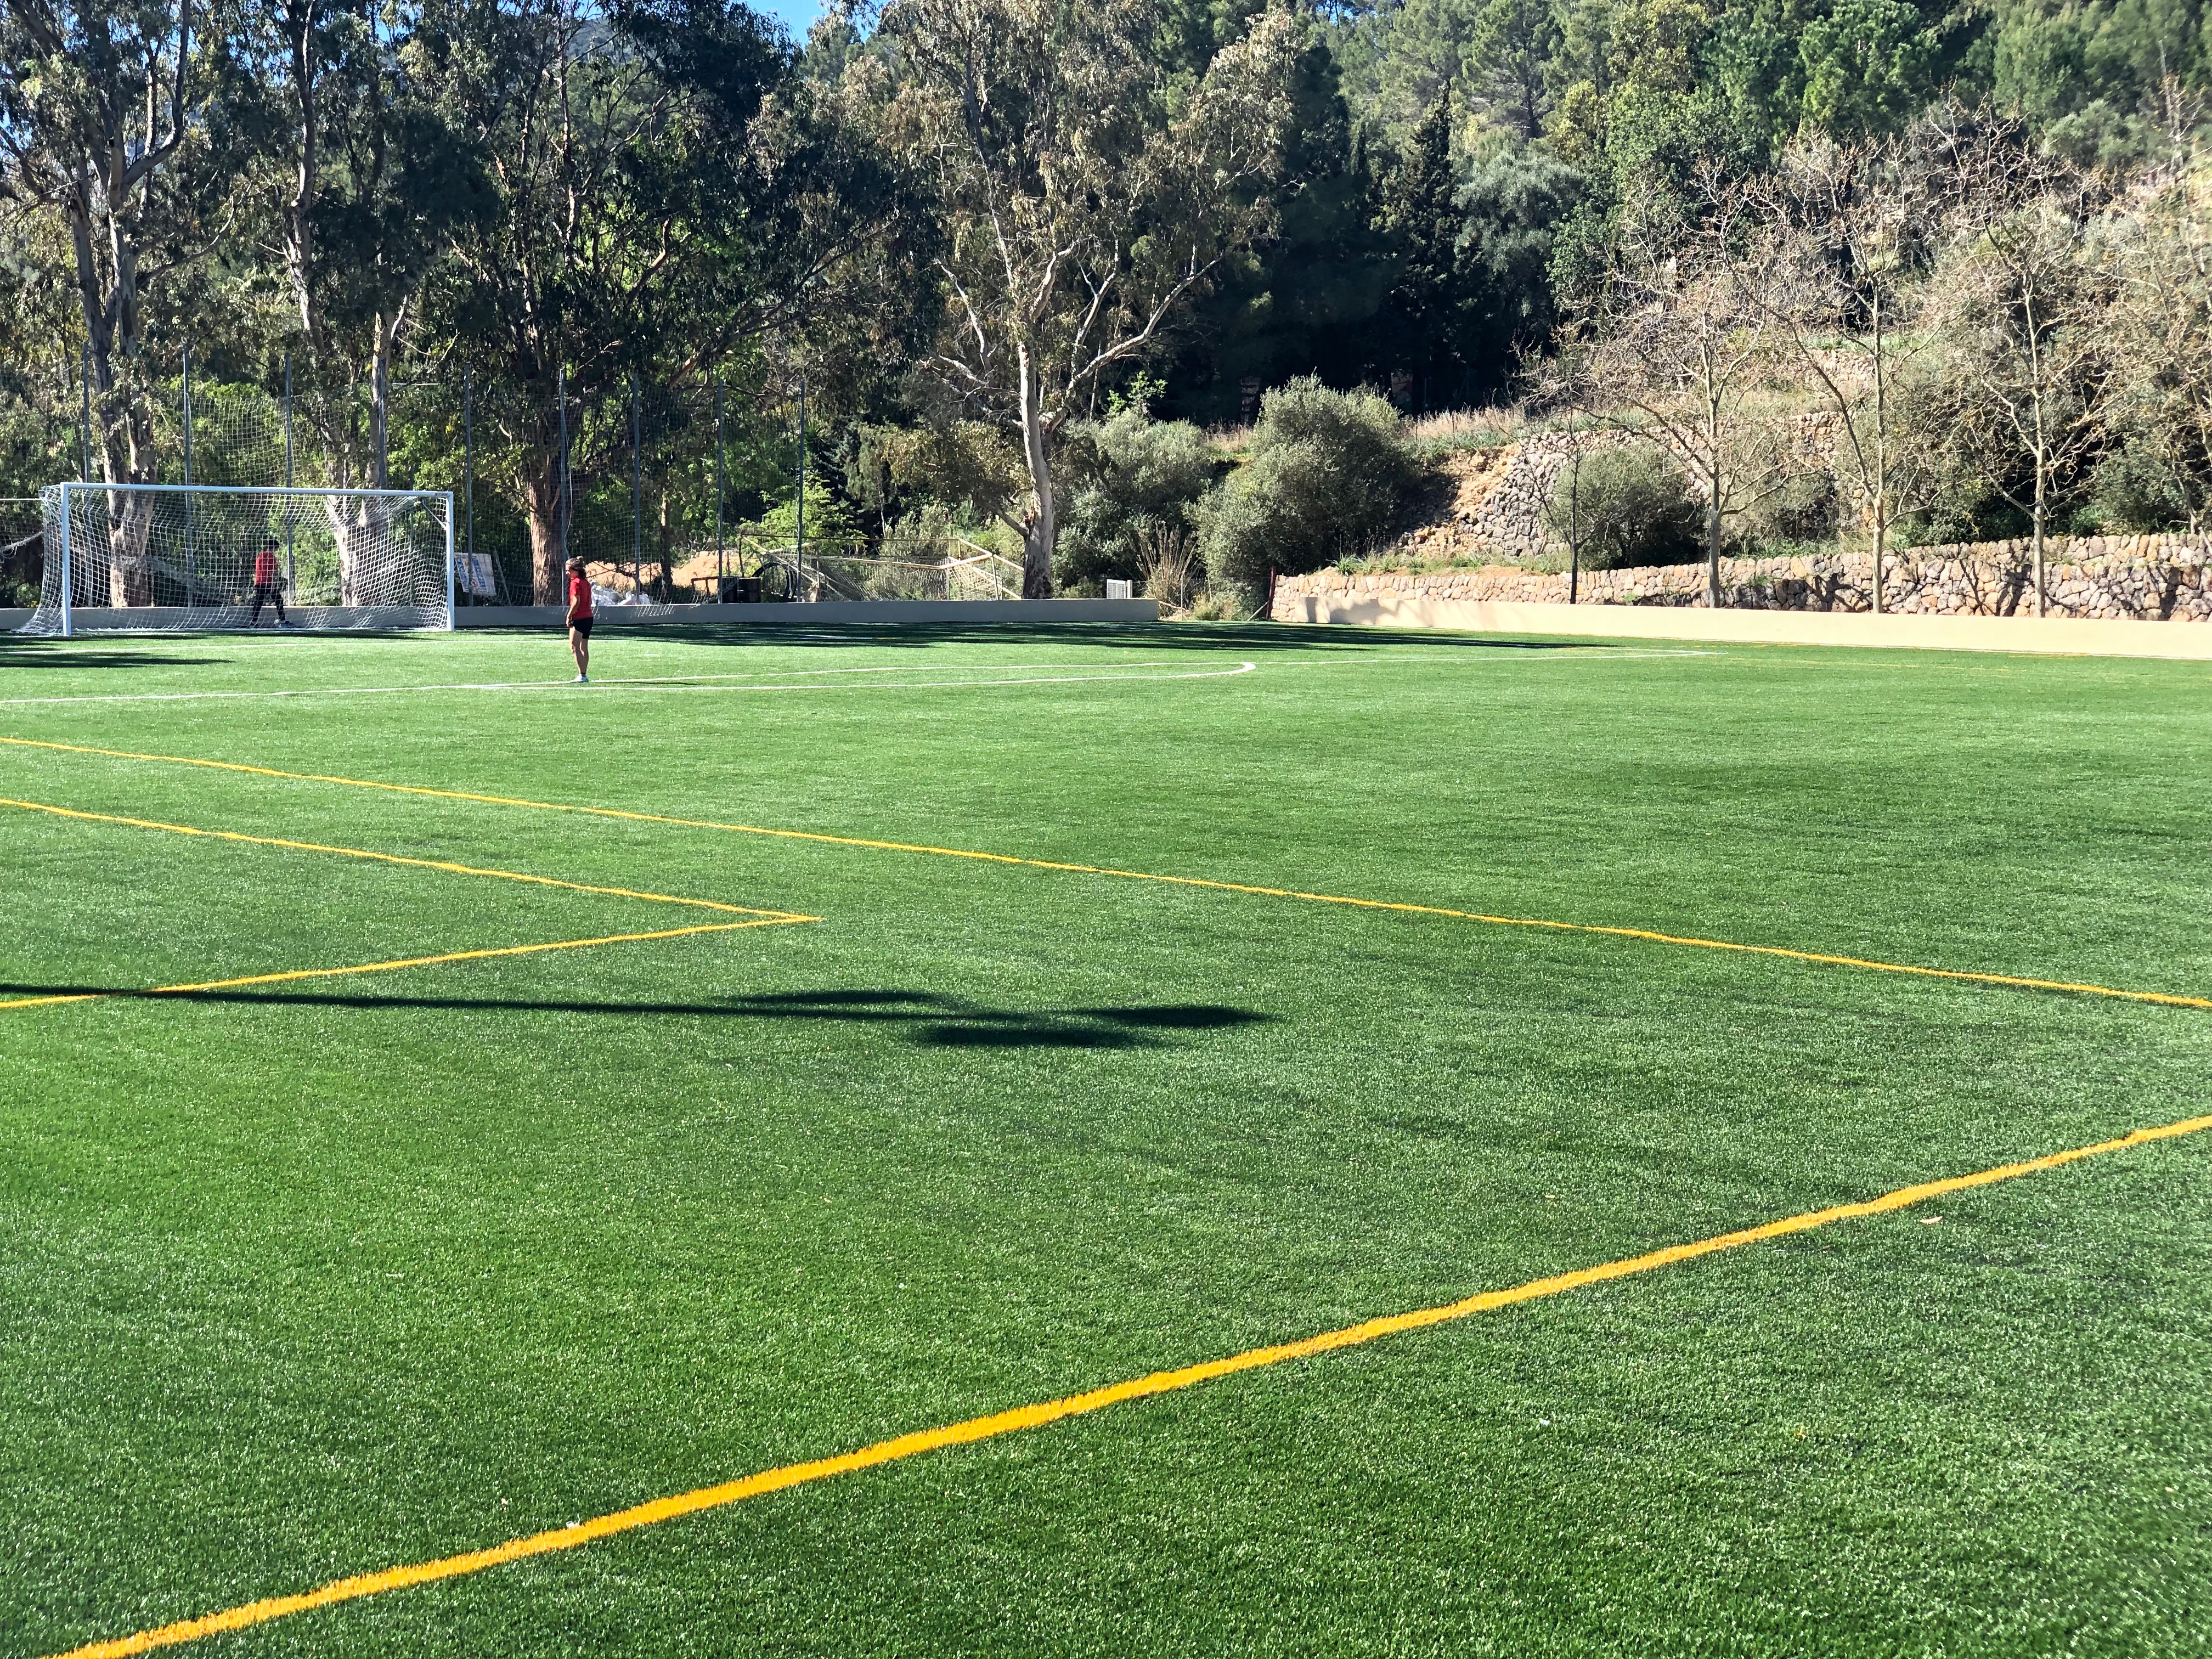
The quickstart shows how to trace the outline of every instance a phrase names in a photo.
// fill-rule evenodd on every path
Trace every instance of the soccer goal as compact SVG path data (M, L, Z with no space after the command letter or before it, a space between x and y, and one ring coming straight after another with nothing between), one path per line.
M285 624L311 629L452 629L454 623L453 508L450 492L70 483L43 489L45 562L40 605L21 632L66 635L91 631L201 631Z

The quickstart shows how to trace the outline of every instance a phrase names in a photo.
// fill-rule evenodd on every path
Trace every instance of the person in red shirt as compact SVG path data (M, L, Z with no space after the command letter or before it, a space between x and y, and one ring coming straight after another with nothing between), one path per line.
M277 556L280 544L272 537L266 539L256 555L253 564L252 577L254 592L249 626L257 624L263 604L273 602L279 627L288 626L282 589Z
M567 620L569 643L577 669L575 684L588 683L589 642L594 618L592 588L586 574L582 559L571 559L567 565L568 611Z

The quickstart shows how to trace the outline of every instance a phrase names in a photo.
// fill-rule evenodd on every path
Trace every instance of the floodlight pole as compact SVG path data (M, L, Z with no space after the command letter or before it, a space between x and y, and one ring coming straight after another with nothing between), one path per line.
M718 374L714 380L714 401L716 440L715 499L715 544L717 556L717 572L715 594L718 602L722 599L724 574L724 550L725 447L722 386Z
M192 421L190 349L188 344L181 349L181 403L183 429L183 483L191 483L191 447Z
M60 485L60 527L59 542L62 635L65 638L73 636L72 577L70 551L70 483L64 483Z
M805 548L804 537L804 523L807 425L806 416L806 384L803 374L799 378L798 417L799 434L794 539L797 570L803 586Z
M641 436L638 377L633 373L630 401L633 471L633 592L641 597Z
M456 627L454 508L453 493L443 491L446 594L446 629L453 632Z
M295 485L295 457L293 418L294 396L292 356L287 349L283 360L283 419L285 456L285 486L289 489ZM286 552L286 586L297 604L297 594L295 543L295 527L292 514L288 508L284 518Z
M471 366L464 364L464 504L466 519L465 553L470 561L471 580L477 574L474 563L473 520L472 378ZM494 592L485 597L495 600L497 583L494 583Z
M191 448L192 421L190 347L186 345L182 348L181 403L183 428L183 483L188 486L191 483ZM185 556L187 608L197 606L197 558L193 541L195 521L191 496L186 498Z
M558 500L560 551L564 569L568 558L568 544L570 503L569 446L565 387L565 366L556 369L556 395L559 424L559 477L556 488Z

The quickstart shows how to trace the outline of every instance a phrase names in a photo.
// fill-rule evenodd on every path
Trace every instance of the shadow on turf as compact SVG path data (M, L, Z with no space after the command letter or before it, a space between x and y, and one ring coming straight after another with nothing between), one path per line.
M845 990L775 994L704 1002L604 1002L459 997L381 996L300 991L259 993L248 989L162 993L96 987L0 984L0 996L95 996L149 1001L341 1007L818 1021L903 1025L911 1042L944 1048L1122 1048L1161 1046L1169 1034L1220 1030L1268 1021L1273 1015L1216 1005L1153 1005L1029 1011L999 1009L938 994L891 990Z
M1041 624L727 623L708 629L689 625L629 627L604 639L651 635L703 646L737 647L780 644L928 647L951 643L1085 646L1146 652L1236 650L1362 653L1380 647L1421 646L1441 652L1618 651L1618 642L1603 641L1520 641L1406 630L1265 623L1120 624L1072 623Z
M0 670L16 668L87 669L199 666L228 664L231 659L224 657L167 656L113 647L83 648L62 641L21 641L0 634Z

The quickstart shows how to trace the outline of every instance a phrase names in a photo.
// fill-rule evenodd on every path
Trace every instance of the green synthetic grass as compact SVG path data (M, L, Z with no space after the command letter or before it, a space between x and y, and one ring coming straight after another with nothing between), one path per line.
M0 1010L0 1655L32 1655L504 1539L873 1440L2206 1113L2212 1014L846 846L536 811L0 744L0 795L90 811L442 860L819 916L802 925L161 1000ZM568 1553L214 1638L222 1654L2198 1654L2212 1617L2212 1138L2174 1141L688 1518ZM197 693L511 683L566 672L557 637L0 641L0 735L2151 990L2212 995L2205 900L2212 674L2204 665L1723 647L1716 650L1194 628L599 639L596 685L224 700ZM121 989L720 921L704 912L0 809L0 996Z

